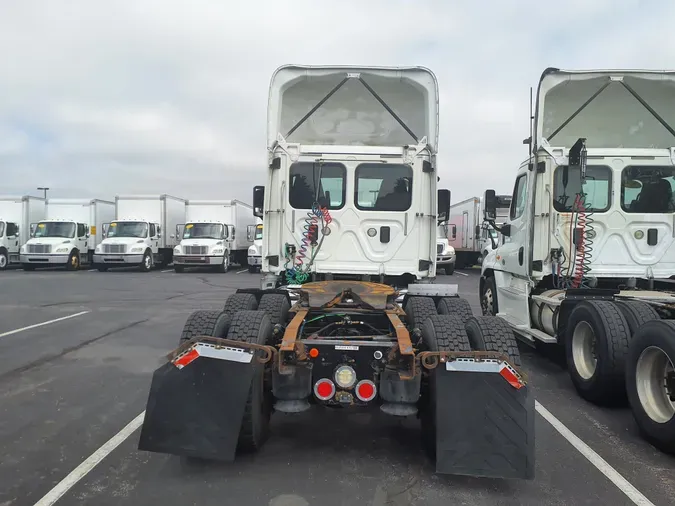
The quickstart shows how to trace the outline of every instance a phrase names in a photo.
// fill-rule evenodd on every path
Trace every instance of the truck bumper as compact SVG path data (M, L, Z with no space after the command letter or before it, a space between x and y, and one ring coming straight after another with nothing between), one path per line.
M216 256L199 256L175 255L174 253L173 260L174 265L189 266L217 265L221 265L224 261L224 257L222 255Z
M247 257L248 265L251 266L261 266L262 264L262 257L260 256L249 256Z
M139 265L143 259L143 254L93 254L93 263L98 265L117 266Z
M69 254L51 254L47 255L41 254L21 254L20 257L20 263L24 264L43 265L64 265L68 262Z
M437 265L451 265L455 264L455 255L451 255L445 256L439 255L441 256L437 256Z

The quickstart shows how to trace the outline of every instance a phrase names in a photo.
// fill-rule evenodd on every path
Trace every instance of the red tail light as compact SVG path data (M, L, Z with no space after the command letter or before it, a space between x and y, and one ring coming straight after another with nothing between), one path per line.
M328 400L334 396L336 391L336 388L333 382L329 379L321 379L315 383L314 388L314 393L317 398L324 401Z
M361 380L356 386L356 395L360 400L364 402L368 402L374 399L377 393L377 390L375 385L372 381L368 380Z

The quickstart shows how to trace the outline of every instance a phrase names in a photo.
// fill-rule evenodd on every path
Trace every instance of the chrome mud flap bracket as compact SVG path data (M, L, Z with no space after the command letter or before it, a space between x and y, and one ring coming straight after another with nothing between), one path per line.
M534 397L524 379L506 360L492 359L457 358L440 363L436 370L436 469L437 473L499 478L534 479L535 450L534 423L535 414Z
M170 360L154 372L138 446L139 450L214 460L233 461L235 454L245 407L254 374L254 350L201 342L191 342L189 346L181 346Z

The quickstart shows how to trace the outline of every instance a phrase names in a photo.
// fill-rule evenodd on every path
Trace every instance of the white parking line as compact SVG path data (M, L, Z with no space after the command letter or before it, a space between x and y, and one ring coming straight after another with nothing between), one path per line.
M584 442L573 433L551 413L537 401L535 401L535 410L547 421L576 449L613 483L620 490L635 504L639 506L656 506L648 499L629 482L617 471Z
M456 273L461 275L466 276L467 276L468 278L469 274L459 271L455 271Z
M8 332L0 333L0 338L18 333L24 331L54 323L72 318L86 314L91 311L87 310L75 314L69 315L51 320L36 324L13 330Z
M86 475L107 456L141 426L145 415L145 411L143 411L118 433L109 440L78 466L34 505L37 506L51 506Z
M648 499L601 457L573 433L561 422L543 406L535 400L535 410L558 431L563 437L603 474L637 506L656 506ZM121 430L72 471L35 504L35 506L51 506L83 478L106 457L115 450L118 446L132 435L144 422L145 410L130 422Z
M162 270L161 273L165 273L172 272L175 270L173 269L168 269L166 270Z
M235 274L239 274L243 273L248 272L248 269L244 269L240 271L235 272L237 273Z

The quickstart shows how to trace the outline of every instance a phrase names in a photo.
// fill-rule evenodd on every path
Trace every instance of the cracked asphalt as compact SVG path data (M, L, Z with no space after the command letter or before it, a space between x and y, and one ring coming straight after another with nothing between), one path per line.
M228 273L154 271L148 274L131 271L90 272L10 271L0 273L0 449L0 506L34 505L73 470L144 410L152 373L162 362L162 356L174 348L189 312L199 309L218 309L236 288L258 286L257 276L235 270ZM398 420L379 413L315 410L297 415L274 414L271 437L259 454L239 458L234 464L187 467L174 457L137 451L138 431L134 432L58 500L56 505L170 505L202 504L266 506L505 505L627 505L636 504L538 414L536 421L536 475L533 481L496 480L435 475L419 444L419 427L415 420ZM561 363L523 346L523 360L538 401L656 505L675 505L675 459L659 452L641 440L628 408L602 409L578 398ZM477 272L470 270L438 280L457 284L478 315ZM45 321L64 319L40 326Z

